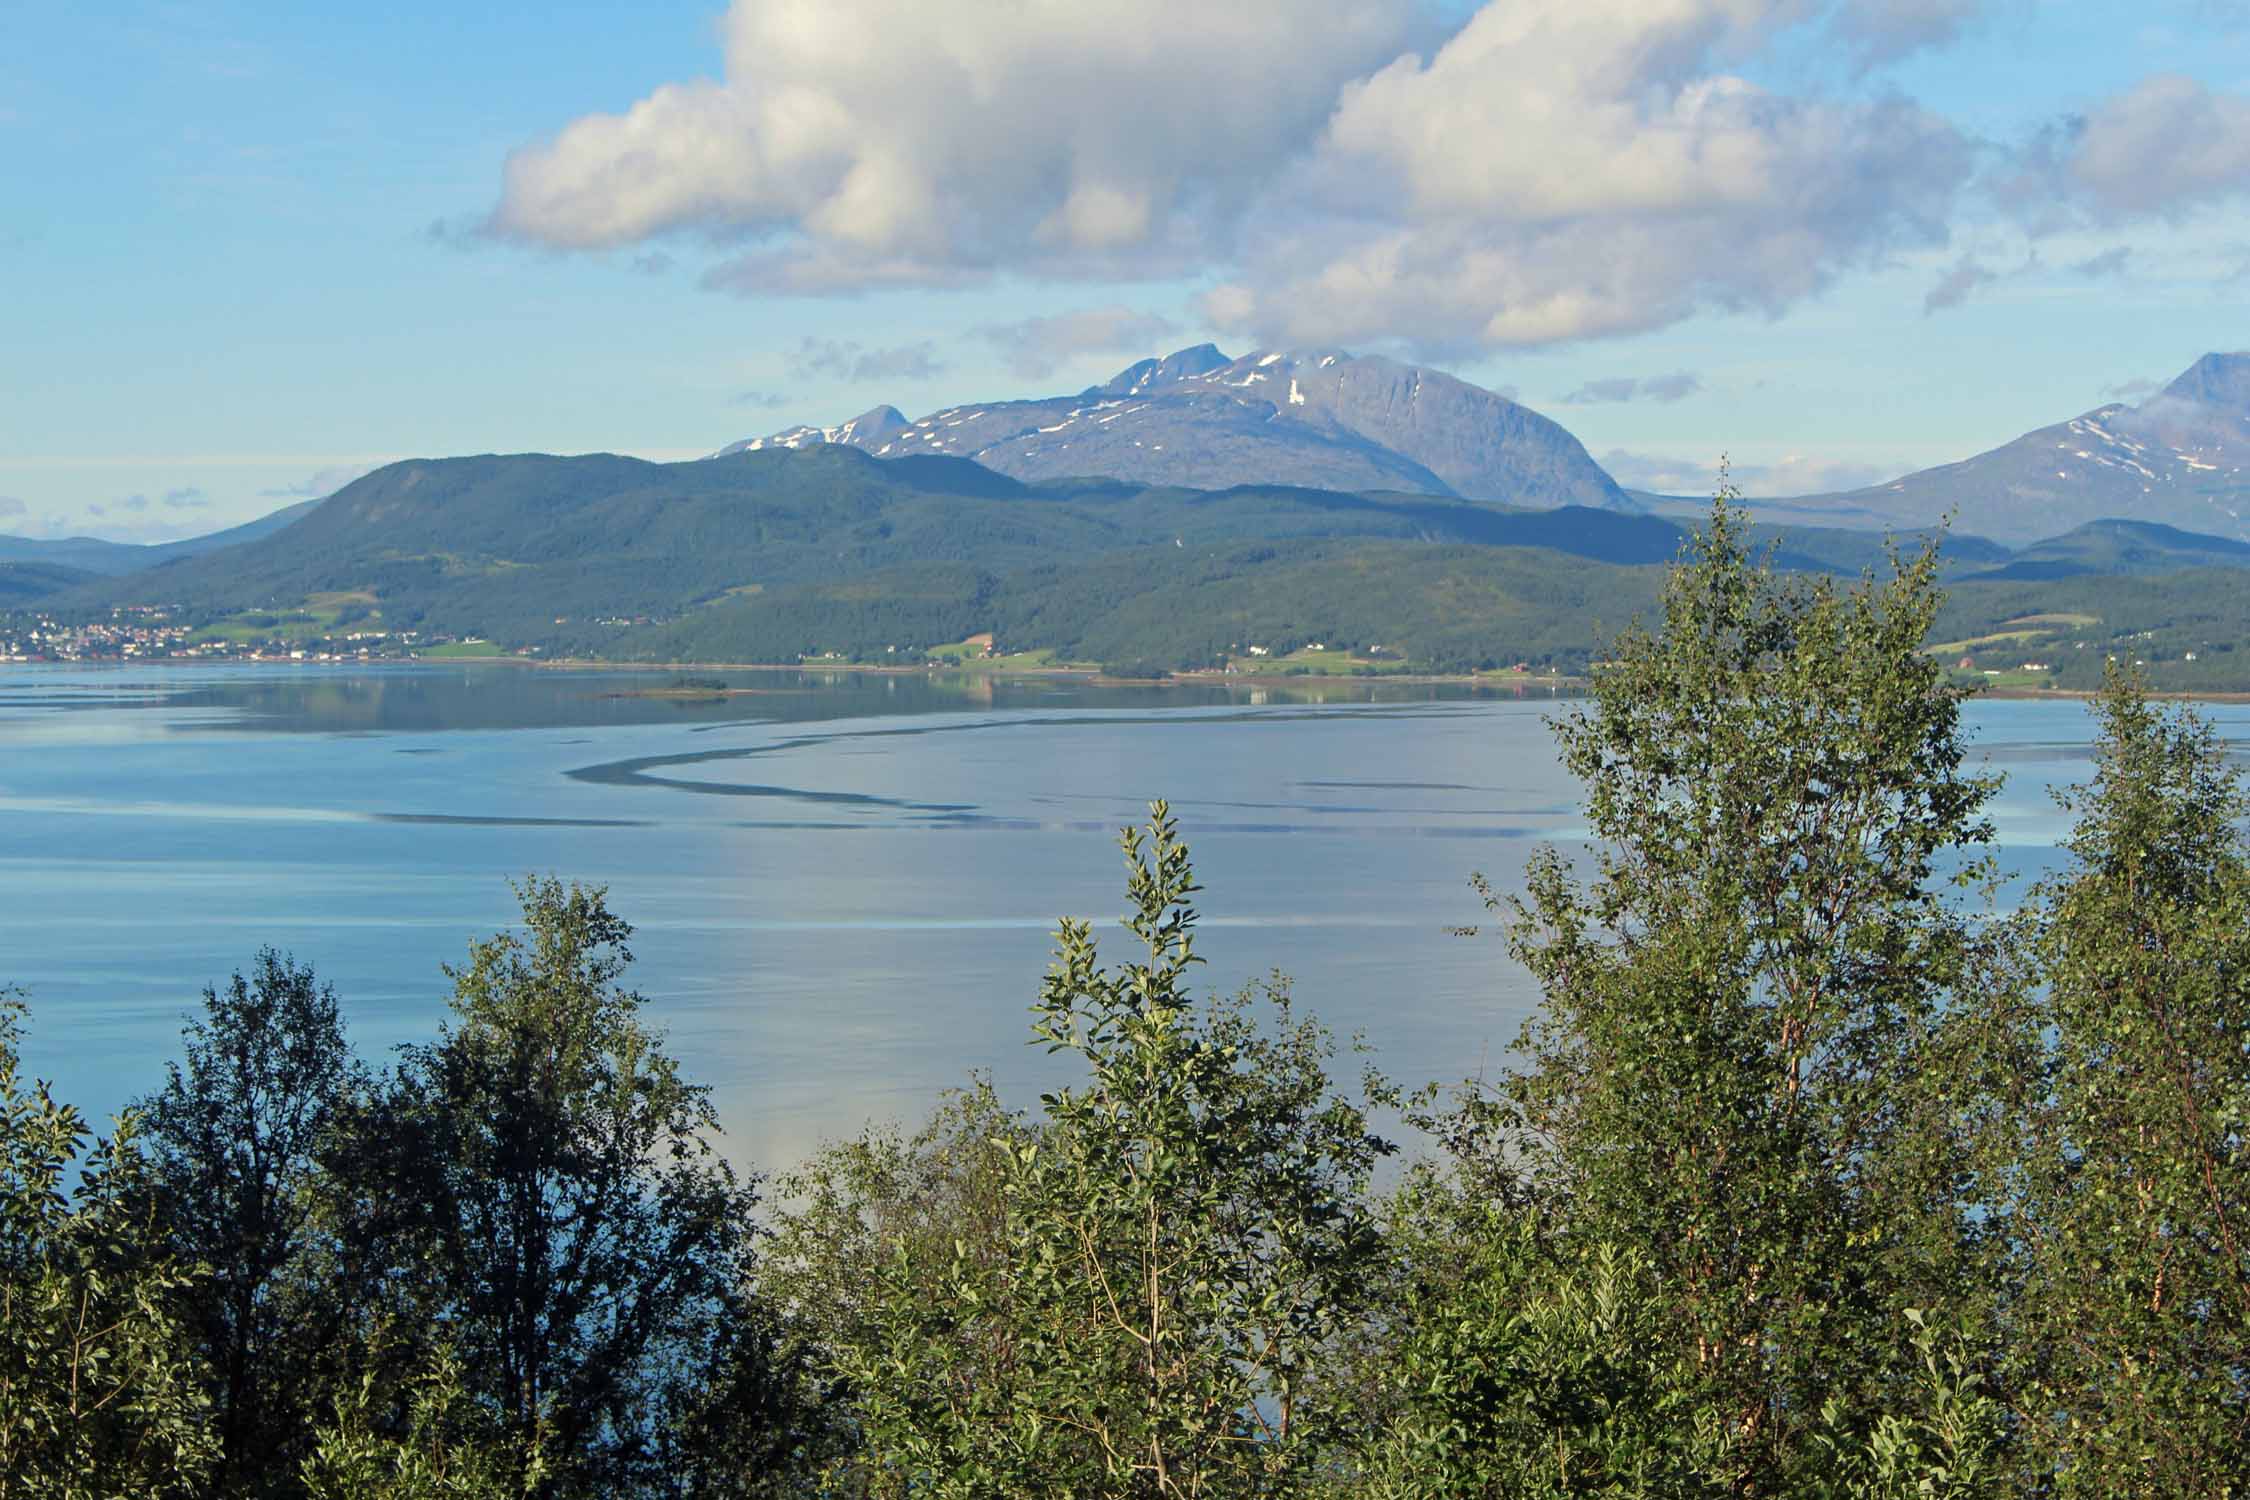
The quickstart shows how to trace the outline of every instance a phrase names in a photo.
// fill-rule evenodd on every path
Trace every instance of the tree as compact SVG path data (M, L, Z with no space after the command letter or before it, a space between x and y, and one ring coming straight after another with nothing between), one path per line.
M1557 1226L1565 1261L1616 1252L1639 1269L1659 1304L1650 1355L1677 1378L1671 1422L1724 1435L1704 1484L1719 1493L1812 1492L1823 1413L1864 1435L1919 1377L1902 1310L1952 1305L1977 1232L1944 1052L1945 1022L1979 958L1975 934L1940 891L1940 876L1973 879L1992 779L1966 773L1956 692L1921 647L1938 601L1933 548L1847 590L1826 579L1784 579L1747 553L1739 514L1722 498L1666 584L1661 631L1627 630L1594 680L1590 704L1557 722L1563 761L1586 787L1594 873L1584 885L1553 849L1533 858L1524 895L1508 903L1512 949L1541 983L1546 1003L1524 1033L1527 1064L1505 1086L1511 1153Z
M348 1047L333 990L318 983L314 973L269 949L260 950L251 977L236 973L225 990L205 989L203 1014L185 1027L185 1062L170 1064L166 1086L144 1103L156 1212L176 1258L206 1268L186 1299L203 1362L211 1373L220 1458L211 1482L216 1494L294 1493L307 1430L332 1373L325 1370L352 1301L319 1273L318 1160L335 1127L365 1093L369 1081Z
M1362 1317L1381 1255L1367 1181L1389 1146L1370 1132L1364 1106L1331 1090L1326 1032L1294 1017L1279 981L1198 1009L1184 984L1195 957L1192 868L1169 810L1157 803L1147 829L1125 834L1135 961L1115 971L1101 967L1089 924L1068 919L1033 1018L1033 1040L1084 1060L1086 1083L1045 1095L1037 1118L991 1131L988 1164L948 1159L932 1198L892 1192L847 1200L845 1216L870 1226L857 1305L832 1322L831 1364L852 1394L873 1494L1263 1496L1310 1488L1345 1446L1342 1407L1327 1398L1327 1357ZM885 1176L895 1156L857 1159ZM931 1229L963 1209L952 1236ZM968 1119L984 1117L989 1106L972 1097ZM849 1190L848 1172L825 1180Z
M0 1500L149 1500L183 1493L201 1479L213 1456L201 1376L175 1308L193 1275L165 1254L161 1234L149 1219L137 1120L128 1112L109 1139L89 1141L83 1118L40 1083L24 1087L18 1066L23 1004L13 992L0 992ZM68 1164L84 1154L76 1193L61 1187Z
M2159 712L2136 680L2112 670L2101 700L2096 779L2063 803L2078 814L2069 870L2040 893L2038 951L2043 981L2013 1013L2017 1045L2002 1139L2011 1260L2019 1422L2030 1461L2061 1495L2218 1496L2250 1492L2250 1051L2250 856L2241 827L2250 799L2224 745L2188 711Z
M629 925L608 910L603 890L538 879L519 886L524 930L473 944L467 965L455 971L454 1017L432 1045L405 1047L395 1083L356 1129L349 1195L356 1207L346 1274L383 1288L391 1326L439 1329L457 1356L463 1390L494 1413L505 1452L554 1455L544 1479L515 1476L539 1496L672 1493L657 1434L666 1421L696 1406L707 1360L737 1316L752 1255L754 1185L740 1181L710 1145L717 1126L706 1088L687 1083L639 1014L645 1002L618 982L629 960Z
M1008 1148L1035 1139L1037 1126L1005 1108L987 1080L981 1078L943 1101L930 1120L910 1138L891 1128L871 1127L857 1139L830 1145L778 1182L784 1210L758 1272L758 1283L811 1368L827 1373L827 1388L806 1405L807 1468L821 1470L825 1495L895 1494L903 1483L896 1443L878 1433L942 1426L964 1442L1017 1384L1016 1350L1001 1319L956 1318L962 1306L999 1306L1007 1287ZM855 1380L872 1393L864 1408L855 1398Z
M378 1394L378 1377L369 1371L353 1389L335 1398L331 1421L316 1430L299 1475L311 1500L528 1500L548 1471L540 1442L512 1441L495 1430L494 1417L464 1390L458 1362L441 1346L415 1375L403 1401L404 1417L394 1434L384 1414L401 1403L397 1393Z

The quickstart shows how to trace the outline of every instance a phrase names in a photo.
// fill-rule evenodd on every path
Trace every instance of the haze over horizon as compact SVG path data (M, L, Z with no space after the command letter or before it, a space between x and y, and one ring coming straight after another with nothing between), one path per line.
M468 18L418 0L366 15L221 1L22 11L0 20L0 165L17 189L0 219L0 268L11 280L9 419L0 424L0 532L154 540L210 531L326 491L391 456L534 450L685 457L788 424L1079 389L1137 358L1211 338L1228 351L1327 344L1435 363L1563 421L1624 484L1682 487L1727 449L1754 494L1836 489L1955 459L2170 378L2204 352L2250 344L2238 307L2250 249L2235 220L2250 185L2250 12L2205 0L2065 7L1969 0L1623 0L1623 4L1165 0L1109 14L1054 0L1009 7L697 0Z

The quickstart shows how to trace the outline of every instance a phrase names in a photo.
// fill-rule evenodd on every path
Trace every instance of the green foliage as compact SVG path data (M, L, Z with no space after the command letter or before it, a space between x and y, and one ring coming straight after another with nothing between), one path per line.
M191 1020L184 1033L185 1062L171 1064L166 1086L143 1104L156 1218L177 1260L206 1270L183 1297L203 1365L209 1372L221 1454L210 1484L217 1494L288 1492L319 1393L338 1377L330 1367L351 1302L327 1282L319 1223L319 1157L335 1126L361 1103L369 1085L346 1040L335 994L309 970L267 948L259 953L251 977L237 973L225 990L205 989L203 1016Z
M2212 731L2188 714L2158 712L2128 674L2113 673L2103 701L2096 781L2065 803L2079 814L2069 872L2043 890L2036 940L2040 979L2002 1019L2014 1029L1997 1180L2005 1183L2018 1419L2029 1458L2066 1495L2239 1495L2250 1489L2250 1057L2250 857L2240 829L2250 798Z
M1971 1500L2005 1490L2009 1477L2005 1459L2007 1412L1990 1391L1977 1349L1957 1335L1946 1339L1924 1310L1909 1307L1903 1311L1918 1369L1908 1388L1913 1404L1909 1411L1883 1411L1863 1437L1841 1403L1829 1402L1821 1411L1824 1424L1853 1434L1840 1439L1823 1432L1814 1441L1832 1460L1819 1491L1846 1500Z
M1358 1489L1383 1500L1542 1500L1546 1497L1695 1493L1709 1476L1729 1471L1730 1433L1684 1399L1691 1374L1671 1350L1652 1266L1638 1253L1603 1244L1569 1252L1543 1237L1523 1205L1484 1196L1453 1175L1424 1170L1392 1201L1392 1243L1403 1273L1391 1317L1396 1332L1365 1352L1376 1368L1373 1429Z
M414 1376L404 1399L405 1420L394 1436L383 1417L397 1402L396 1397L379 1398L373 1373L335 1401L332 1420L315 1431L300 1474L308 1500L524 1500L537 1494L547 1470L541 1442L509 1438L463 1387L459 1364L441 1346Z
M1554 851L1532 860L1524 896L1512 902L1511 947L1541 983L1546 1005L1524 1033L1528 1066L1506 1084L1513 1153L1549 1216L1565 1261L1615 1248L1634 1257L1657 1304L1649 1346L1676 1429L1726 1438L1697 1448L1706 1483L1731 1492L1801 1491L1821 1469L1813 1440L1824 1406L1856 1430L1870 1430L1906 1362L1891 1331L1907 1306L1934 1306L1956 1283L1975 1231L1958 1191L1965 1145L1949 1122L1939 1025L1975 954L1968 927L1935 890L1935 877L1990 836L1978 813L1995 783L1964 772L1956 695L1920 648L1936 606L1934 550L1900 563L1891 582L1841 590L1824 578L1781 578L1748 555L1737 516L1723 501L1665 589L1662 633L1625 632L1594 684L1592 703L1556 725L1564 762L1586 784L1594 876L1582 886Z
M110 1139L88 1143L83 1118L37 1083L26 1087L19 1072L20 998L0 991L0 1500L149 1500L186 1493L206 1473L214 1453L204 1394L174 1302L192 1283L192 1273L164 1255L160 1234L149 1218L137 1122L128 1114ZM77 1192L63 1191L64 1172L84 1153Z
M609 911L601 890L537 879L519 887L525 929L475 944L455 980L454 1017L433 1045L406 1047L396 1080L361 1122L339 1194L346 1199L346 1282L378 1291L393 1328L443 1330L469 1396L489 1408L515 1453L547 1434L556 1456L540 1495L612 1494L665 1483L662 1433L696 1410L703 1363L736 1318L751 1253L753 1191L714 1153L707 1089L688 1083L639 1016L643 998L620 986L631 928Z
M871 1494L1276 1495L1310 1489L1343 1443L1345 1414L1322 1380L1331 1351L1358 1325L1379 1262L1380 1240L1365 1190L1374 1164L1390 1148L1369 1130L1364 1108L1330 1091L1326 1033L1294 1018L1278 984L1197 1009L1184 986L1194 955L1193 873L1169 812L1158 803L1148 829L1125 835L1135 962L1103 969L1087 923L1067 920L1032 1024L1035 1041L1084 1059L1087 1083L1045 1095L1036 1121L1014 1122L980 1089L911 1146L875 1138L821 1163L813 1208L783 1231L783 1244L804 1244L817 1226L843 1225L865 1268L849 1314L821 1328L865 1442L864 1484ZM963 1125L994 1126L980 1150Z

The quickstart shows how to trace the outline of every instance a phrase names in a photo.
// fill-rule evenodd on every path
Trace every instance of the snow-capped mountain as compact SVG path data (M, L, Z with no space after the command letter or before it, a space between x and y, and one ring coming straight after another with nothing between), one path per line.
M1832 524L1922 526L1956 511L1956 528L2015 545L2057 535L2100 518L2150 522L2201 534L2250 540L2250 353L2207 353L2157 395L2138 405L2113 403L2034 431L1986 453L1849 493L1792 498L1757 507Z
M961 456L1026 481L1097 475L1137 482L1212 489L1241 484L1284 484L1352 491L1403 490L1533 506L1585 505L1621 511L1638 508L1565 428L1508 399L1436 370L1338 351L1259 352L1235 360L1204 344L1130 366L1108 382L1071 396L954 406L911 422L886 405L833 428L804 427L732 444L721 453L828 442L850 444L885 458L925 452Z

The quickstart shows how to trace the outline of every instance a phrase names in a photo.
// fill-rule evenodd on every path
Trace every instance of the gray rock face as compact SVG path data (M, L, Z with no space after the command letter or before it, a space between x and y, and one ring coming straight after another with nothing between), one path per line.
M930 452L965 457L1025 481L1099 475L1140 483L1215 488L1244 484L1284 484L1351 491L1403 490L1538 507L1577 505L1623 511L1639 509L1563 427L1503 397L1434 370L1336 351L1263 352L1232 361L1212 345L1202 345L1132 365L1111 380L1075 396L946 408L909 424L885 406L834 429L802 428L732 445L721 452L822 442L846 442L884 458Z
M2250 354L2209 354L2144 404L2108 404L1969 459L1852 492L1758 503L1754 508L1836 525L1922 527L1955 512L1955 527L2015 546L2051 537L2103 518L2148 522L2208 535L2250 540Z

